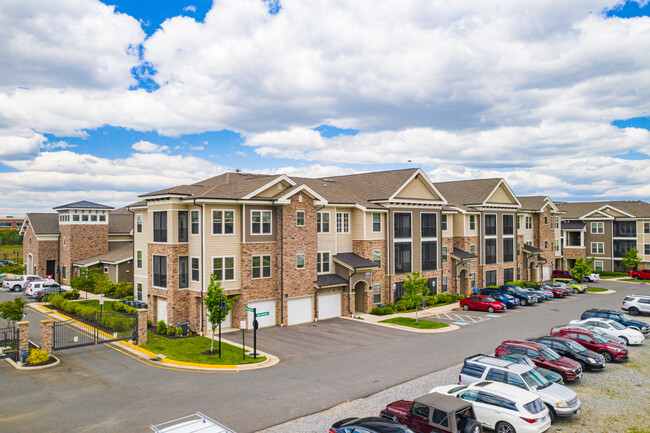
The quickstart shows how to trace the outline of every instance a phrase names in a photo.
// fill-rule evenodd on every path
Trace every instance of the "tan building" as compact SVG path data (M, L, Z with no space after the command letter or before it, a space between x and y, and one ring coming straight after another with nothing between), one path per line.
M111 207L87 201L81 201L54 208L58 213L27 213L20 232L23 237L23 257L27 274L36 274L43 277L50 276L63 284L69 284L71 279L81 267L99 268L115 282L123 281L132 282L133 268L132 214L123 208L115 210Z

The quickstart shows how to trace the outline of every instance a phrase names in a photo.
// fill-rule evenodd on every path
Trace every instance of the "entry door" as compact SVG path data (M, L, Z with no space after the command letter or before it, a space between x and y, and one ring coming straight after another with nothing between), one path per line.
M167 322L167 301L162 299L158 299L157 304L157 321L163 320L166 324Z
M550 266L545 266L541 269L543 269L543 275L542 279L543 281L547 281L550 280L550 274L551 274L550 270Z
M55 276L56 261L54 260L47 260L46 263L46 276L52 276L53 279Z

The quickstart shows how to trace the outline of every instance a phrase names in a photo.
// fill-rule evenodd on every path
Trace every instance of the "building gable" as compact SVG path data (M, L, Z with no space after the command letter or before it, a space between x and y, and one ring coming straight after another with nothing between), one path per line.
M278 182L257 194L254 196L257 198L269 198L273 197L291 187L292 185L285 180L281 180L283 181Z
M432 188L428 181L423 179L422 175L418 173L417 176L412 179L402 187L402 188L395 196L395 198L404 199L431 200L441 200L440 194Z
M622 211L614 207L608 205L600 208L599 211L601 211L607 214L608 215L618 218L628 218L632 217L633 218L634 216L628 213Z
M519 202L514 194L503 180L497 186L487 198L483 204L490 205L498 205L521 206Z
M610 220L614 218L612 216L607 214L602 211L598 210L595 210L583 216L579 219L603 219Z

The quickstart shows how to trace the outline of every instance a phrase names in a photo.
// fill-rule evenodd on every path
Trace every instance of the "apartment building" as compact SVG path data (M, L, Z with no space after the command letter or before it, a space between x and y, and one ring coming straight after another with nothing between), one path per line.
M520 196L519 200L522 205L517 217L517 229L523 236L522 250L525 262L523 278L538 281L544 281L549 280L553 269L562 269L562 235L560 225L562 214L556 204L548 196ZM541 273L531 269L530 264L536 260L535 255L539 264L538 269Z
M516 279L524 265L541 275L542 258L534 251L526 262L517 249L518 242L523 244L524 235L517 232L516 217L522 206L504 179L434 183L418 168L314 179L274 175L227 173L189 185L182 185L141 195L142 200L127 207L134 213L135 298L148 301L151 318L173 324L189 321L193 330L208 331L204 296L211 274L216 274L229 296L238 298L224 326L252 326L252 313L245 311L246 307L270 314L258 320L261 326L290 325L369 311L376 305L400 299L404 295L403 282L409 272L420 271L427 277L430 293L451 292L469 293L473 285L497 284ZM556 212L541 205L526 212ZM545 230L532 239L539 243L548 235Z
M23 222L23 218L16 218L12 216L7 216L3 218L0 218L0 230L19 229L21 228Z
M562 224L561 222L563 267L567 268L571 267L579 257L594 258L593 268L597 270L610 271L626 271L621 260L630 249L637 249L642 260L640 268L650 267L650 204L642 201L605 201L601 202L560 202L556 203L562 214Z
M50 276L63 284L69 284L72 277L78 274L80 268L98 268L114 282L124 281L132 282L133 268L132 226L133 216L124 208L118 209L88 201L77 202L55 207L56 213L29 213L25 216L20 233L23 237L23 258L27 274L36 274L44 277Z

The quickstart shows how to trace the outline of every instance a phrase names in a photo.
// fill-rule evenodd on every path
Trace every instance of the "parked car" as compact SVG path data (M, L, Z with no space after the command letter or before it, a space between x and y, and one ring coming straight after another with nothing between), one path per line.
M565 291L566 295L569 296L573 294L574 294L573 288L569 287L569 286L561 282L550 282L545 284L552 289L557 289Z
M42 289L44 283L54 283L54 281L52 280L46 280L42 279L40 280L34 280L27 282L26 286L25 287L25 294L29 296L34 296L35 291Z
M650 269L641 269L643 270L633 271L629 271L628 273L630 278L637 279L650 280Z
M587 291L587 286L578 282L574 279L567 279L557 278L552 280L554 281L552 282L563 282L571 288L573 289L574 293L586 293Z
M603 356L586 348L580 344L568 338L547 336L526 340L543 344L550 348L555 352L564 357L572 359L580 363L583 372L586 370L595 370L605 368L605 360Z
M602 338L597 334L589 330L560 328L554 328L550 330L552 336L563 337L574 340L588 349L601 354L604 358L606 362L619 361L623 361L628 359L628 352L625 346L620 344L614 343Z
M0 260L0 267L7 265L13 266L17 266L18 265L14 262L10 260Z
M509 294L493 291L490 293L485 289L480 289L479 294L481 295L488 296L496 300L505 304L506 308L509 309L515 308L520 305L519 299Z
M567 296L567 290L562 289L558 288L554 288L547 285L537 285L532 287L534 288L532 289L539 290L544 290L551 293L553 298L563 298Z
M644 335L636 329L628 328L620 323L610 319L592 318L591 319L581 320L574 320L569 323L573 324L582 325L586 327L599 330L608 337L614 337L623 341L623 345L639 345L644 343L645 339Z
M15 280L4 280L2 287L8 288L12 291L17 291L24 290L27 285L30 281L38 280L42 280L44 279L37 275L22 275L19 279Z
M627 311L633 316L636 316L643 313L650 314L650 295L641 295L633 294L625 297L622 304L622 310Z
M500 356L496 355L498 357L502 359L511 361L526 365L528 365L532 367L540 374L546 379L551 382L556 383L563 385L564 383L563 376L560 374L550 370L536 366L534 362L526 355L517 354L511 353L513 354L504 354Z
M45 282L41 284L41 288L34 290L32 295L36 301L40 302L43 298L50 295L54 293L64 293L67 291L56 282Z
M413 401L401 400L391 403L381 412L380 416L405 425L417 433L427 433L431 432L442 433L481 433L483 429L481 424L476 418L472 404L461 399L438 393L432 393L419 397Z
M433 388L430 392L450 395L471 403L478 421L485 427L492 429L499 433L542 433L549 429L551 424L551 417L548 409L537 395L528 391L502 383L485 381L469 385L449 385Z
M588 275L585 278L586 281L591 282L599 281L600 279L600 275L597 273L592 273Z
M561 278L568 279L573 279L573 276L570 271L566 270L557 270L557 269L552 271L551 275L551 279Z
M348 433L352 432L367 433L415 433L406 426L390 419L379 417L366 417L364 418L347 418L334 423L330 428L329 433Z
M605 334L603 330L599 328L591 326L575 324L571 323L562 327L567 328L572 328L588 330L596 333L606 340L626 346L627 346L626 341L616 336L610 335Z
M156 425L150 425L149 429L157 433L235 433L235 431L197 411L191 415L185 416L166 422Z
M470 310L474 310L487 311L491 313L505 311L506 309L506 305L488 296L478 295L473 295L466 298L461 299L459 303L460 307L465 311Z
M538 296L538 302L542 302L548 299L552 299L554 296L552 292L552 291L540 288L535 288L539 286L534 286L536 287L529 287L522 289L530 293L532 293Z
M523 291L520 287L516 286L508 285L503 285L498 288L485 288L484 290L488 295L495 292L498 293L505 293L517 298L522 306L531 305L537 302L537 296Z
M581 320L592 318L597 318L610 319L618 322L627 327L638 330L644 334L650 333L650 326L648 323L636 320L624 313L612 310L600 309L591 309L586 311L581 315Z
M526 341L508 340L501 343L495 350L495 356L502 358L506 356L520 355L529 357L537 367L547 369L558 374L567 382L571 382L580 379L584 373L580 363L572 359L564 357L543 344Z
M460 373L460 384L466 385L487 380L509 384L534 393L548 406L553 421L557 416L566 417L576 414L580 408L580 402L575 392L565 386L550 382L532 368L521 364L483 355L478 355L466 359Z

